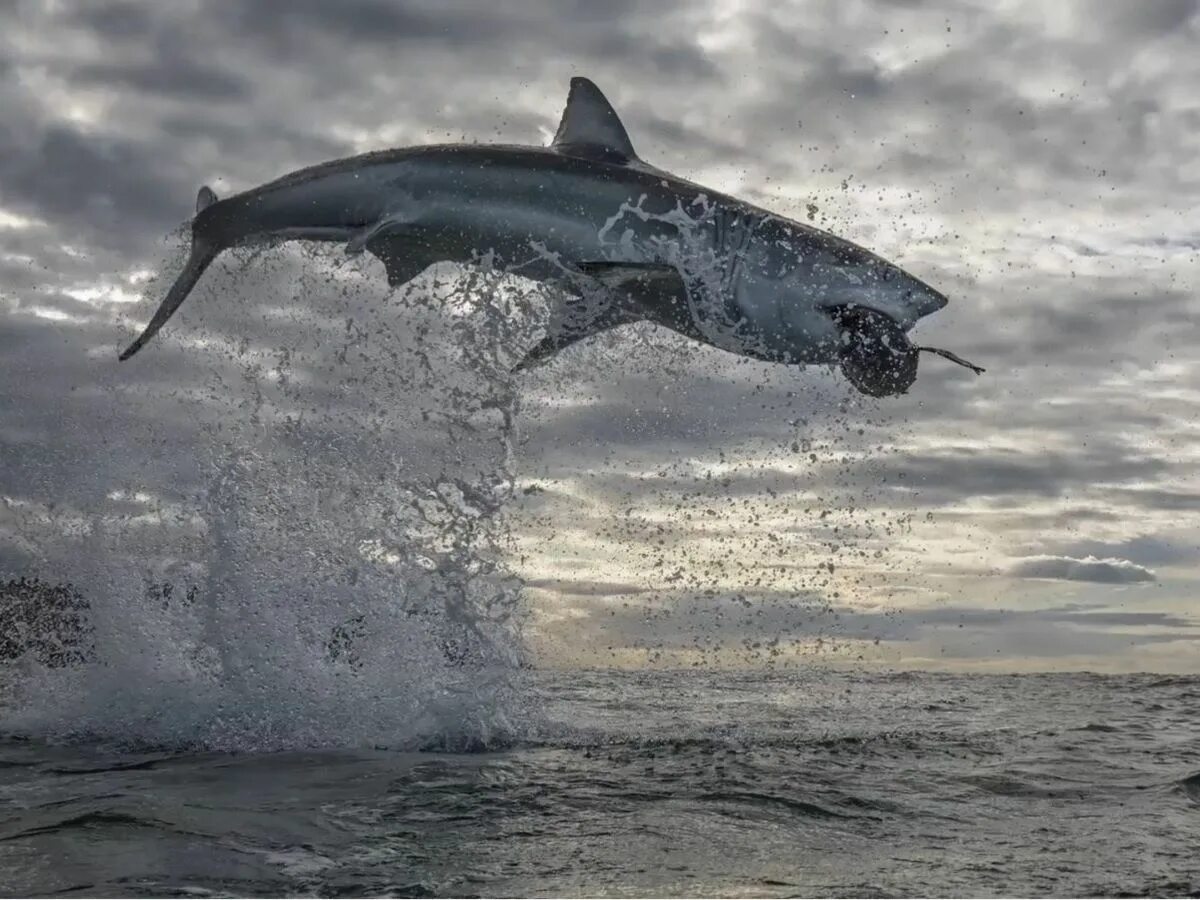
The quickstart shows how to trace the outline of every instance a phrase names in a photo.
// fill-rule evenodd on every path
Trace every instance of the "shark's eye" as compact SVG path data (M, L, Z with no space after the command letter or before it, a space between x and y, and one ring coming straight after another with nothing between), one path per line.
M896 276L896 269L893 267L885 264L880 266L879 279L884 282L891 282Z

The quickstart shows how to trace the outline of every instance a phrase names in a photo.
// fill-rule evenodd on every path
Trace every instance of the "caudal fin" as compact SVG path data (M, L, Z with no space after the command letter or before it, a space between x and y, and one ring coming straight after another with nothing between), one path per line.
M184 268L154 314L151 320L136 340L119 355L119 360L125 361L136 353L157 333L187 297L203 273L220 252L221 248L203 244L194 240L192 249Z

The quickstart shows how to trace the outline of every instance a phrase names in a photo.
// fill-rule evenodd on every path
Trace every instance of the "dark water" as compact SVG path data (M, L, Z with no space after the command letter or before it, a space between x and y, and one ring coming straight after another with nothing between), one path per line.
M577 673L533 674L526 690L537 715L509 740L477 753L387 750L224 754L116 749L89 744L58 746L10 736L0 743L0 869L4 894L160 895L581 895L1200 895L1200 679L1145 676L951 676L829 673L706 673Z

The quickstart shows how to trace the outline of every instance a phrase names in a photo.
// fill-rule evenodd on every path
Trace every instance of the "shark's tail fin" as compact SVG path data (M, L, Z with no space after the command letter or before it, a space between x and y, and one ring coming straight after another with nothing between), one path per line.
M127 360L141 349L161 328L187 297L203 273L220 252L221 248L199 243L194 241L191 253L184 268L159 306L145 329L119 356L120 361Z
M193 225L192 248L184 268L155 312L151 320L139 336L119 356L119 361L127 360L141 349L161 328L187 297L203 273L223 248L199 237ZM197 210L198 214L217 201L216 195L207 187L202 187L197 198Z

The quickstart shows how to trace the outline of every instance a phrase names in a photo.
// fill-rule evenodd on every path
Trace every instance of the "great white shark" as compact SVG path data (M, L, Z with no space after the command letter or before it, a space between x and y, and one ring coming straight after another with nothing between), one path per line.
M837 364L859 391L876 396L904 393L916 378L918 351L935 352L978 372L984 371L947 351L913 345L906 334L919 319L944 307L947 297L902 269L852 242L687 181L641 161L613 107L590 79L574 77L561 121L550 147L454 144L384 150L316 165L222 200L202 186L191 225L192 248L183 269L144 330L119 358L127 361L160 330L221 251L251 242L297 240L342 242L348 254L371 253L383 261L390 286L405 284L436 262L481 262L554 286L562 300L546 336L515 366L519 370L545 359L574 342L624 323L647 320L735 354L783 364Z

